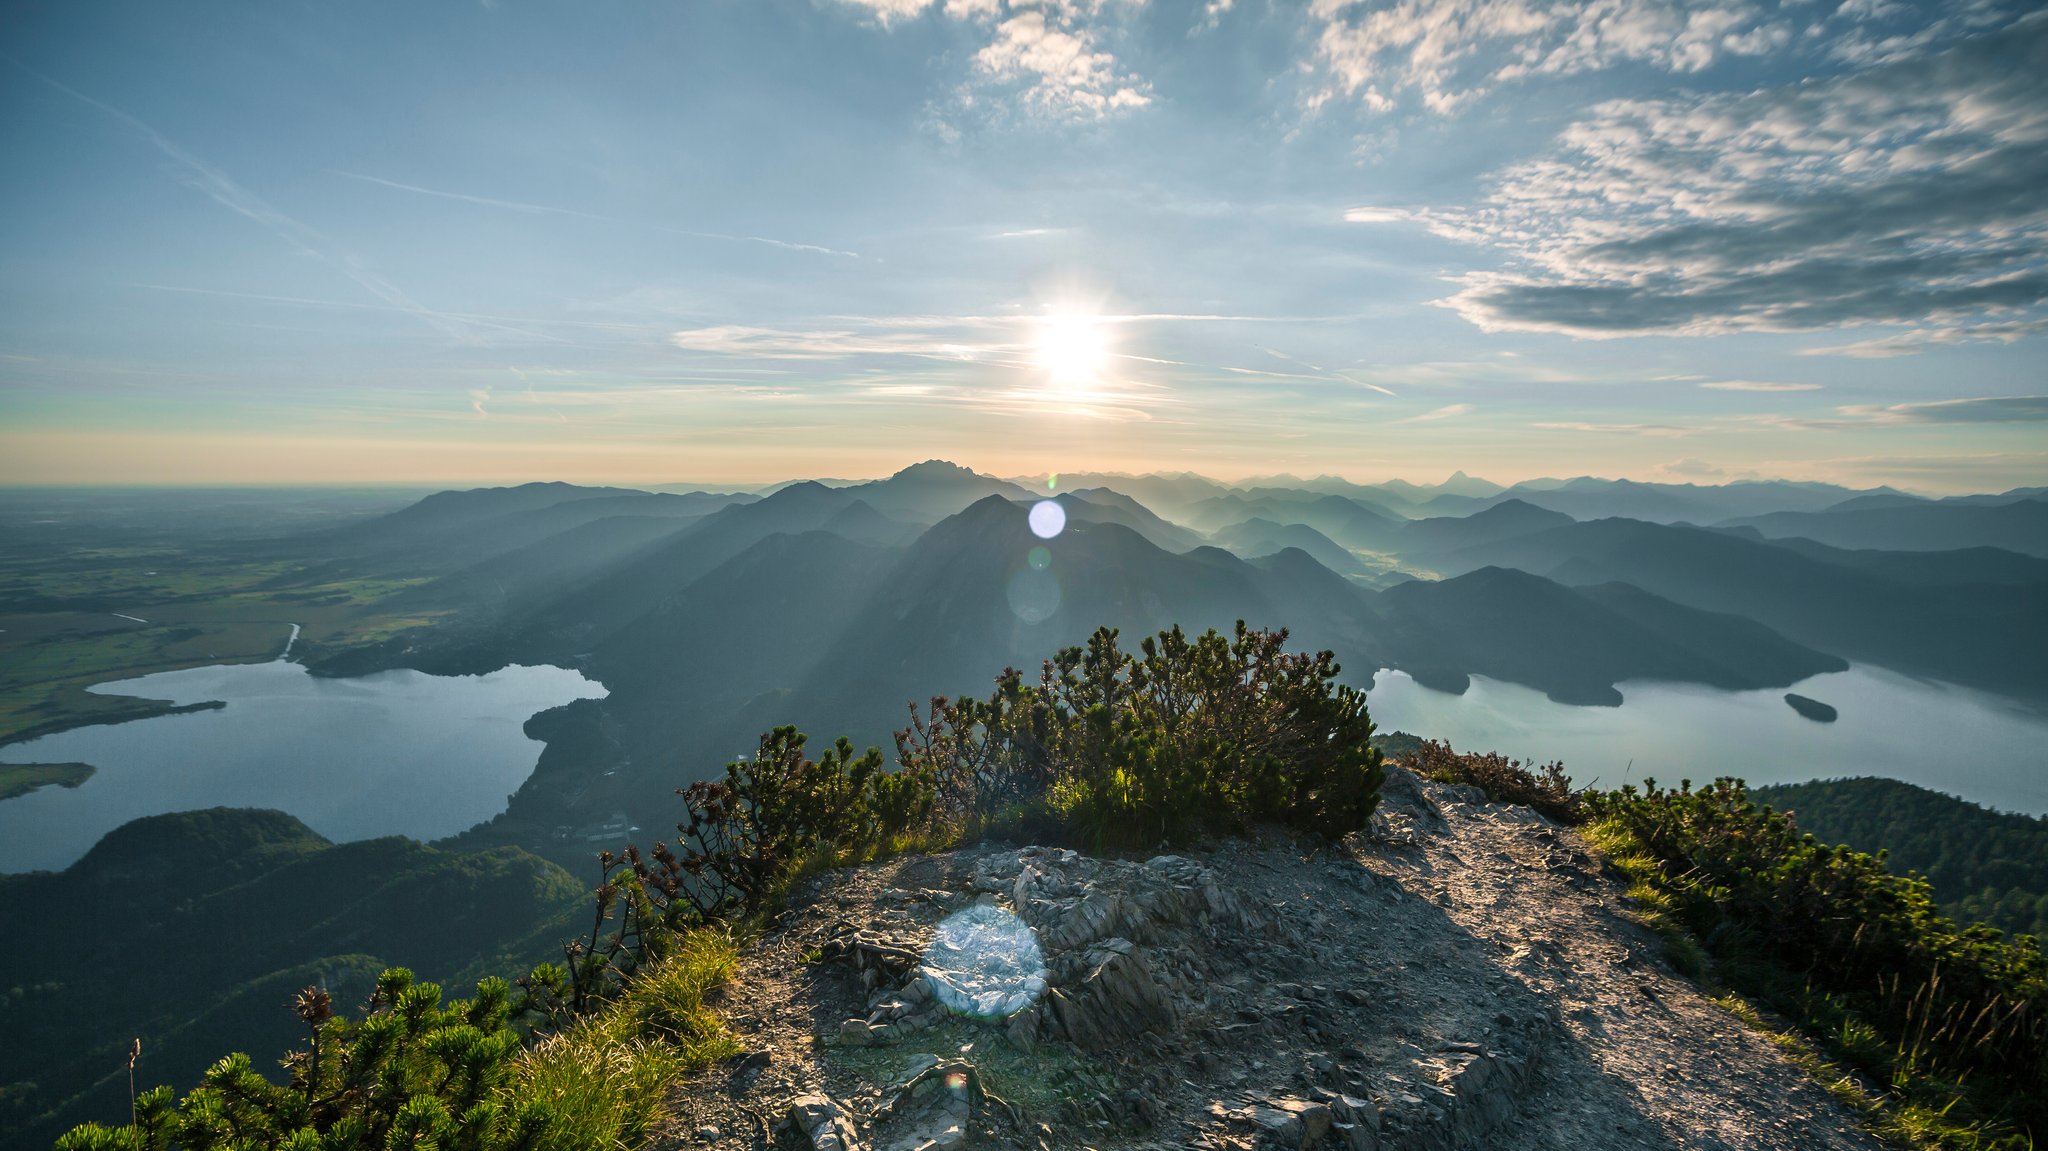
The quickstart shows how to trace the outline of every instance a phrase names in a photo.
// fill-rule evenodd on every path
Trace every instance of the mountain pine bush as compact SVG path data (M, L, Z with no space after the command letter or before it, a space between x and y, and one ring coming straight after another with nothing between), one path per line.
M1832 1054L1866 1075L1903 1106L1956 1133L1953 1145L2023 1148L2048 1131L2048 965L2031 935L2008 941L1992 928L1959 925L1939 913L1926 882L1889 873L1882 858L1819 842L1786 813L1751 802L1741 781L1721 778L1706 788L1661 789L1654 784L1586 795L1591 836L1712 954L1717 978L1794 1019Z

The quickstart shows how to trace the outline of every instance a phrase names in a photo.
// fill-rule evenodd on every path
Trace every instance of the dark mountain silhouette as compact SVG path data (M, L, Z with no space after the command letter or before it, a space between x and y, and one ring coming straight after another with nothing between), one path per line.
M2048 600L2036 587L1990 584L1932 586L1910 584L1808 557L1794 550L1716 530L1607 518L1466 549L1445 557L1445 570L1466 571L1493 564L1548 574L1579 584L1620 580L1689 606L1748 617L1817 649L1905 671L2034 698L2048 694L2048 665L2037 656L2048 643Z
M1631 679L1676 680L1739 689L1789 685L1809 675L1846 668L1844 661L1794 644L1760 625L1690 609L1622 584L1583 593L1523 571L1490 566L1450 580L1408 582L1379 593L1375 604L1387 625L1390 660L1425 685L1462 692L1474 673L1539 687L1560 703L1619 705L1623 700L1614 684Z
M1070 520L1098 523L1116 523L1134 530L1157 546L1172 552L1185 552L1203 545L1202 539L1187 528L1160 517L1131 497L1106 488L1092 488L1064 493L1056 497L1066 510Z
M930 460L904 468L887 479L852 486L842 490L866 502L885 515L922 524L932 523L958 512L975 501L991 494L1016 499L1034 498L1034 492L1005 480L979 474L946 461Z
M1441 552L1495 542L1567 525L1573 522L1572 516L1539 507L1517 497L1501 501L1465 517L1437 517L1412 521L1401 526L1399 539L1402 552Z
M1058 474L1055 478L1057 491L1080 491L1094 489L1108 489L1131 498L1151 510L1174 520L1184 522L1180 513L1187 506L1231 491L1230 486L1192 473L1177 473L1134 475L1124 473L1079 472ZM1012 481L1020 487L1034 492L1042 490L1048 477L1017 478Z
M2006 503L1987 505L1946 501L1882 507L1861 506L1813 513L1779 512L1729 520L1729 526L1752 526L1768 538L1798 536L1840 548L1927 551L1988 546L2048 559L2048 500L2022 499Z
M921 531L917 525L887 517L864 500L856 498L824 521L823 530L856 542L885 546L906 543Z
M309 541L343 572L382 571L412 575L460 570L488 558L538 544L562 533L615 516L683 521L754 501L752 496L703 493L675 494L545 483L518 487L439 493L399 511L317 537Z
M1330 570L1345 574L1365 575L1368 569L1350 552L1314 528L1302 523L1283 524L1261 518L1253 518L1212 533L1212 540L1239 556L1249 559L1270 555L1289 548L1299 549Z
M1975 547L1944 551L1888 551L1872 549L1841 549L1798 537L1783 537L1763 541L1836 566L1845 567L1904 584L1988 584L2041 585L2048 591L2048 560L1990 547Z

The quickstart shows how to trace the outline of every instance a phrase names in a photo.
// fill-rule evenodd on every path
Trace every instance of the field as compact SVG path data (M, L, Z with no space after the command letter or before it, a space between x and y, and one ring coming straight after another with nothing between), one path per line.
M24 517L18 492L0 503L0 527L21 529L0 551L0 745L85 724L122 721L170 711L168 703L89 692L91 685L193 666L274 659L283 653L295 624L302 629L293 655L378 639L432 621L430 616L392 609L389 600L420 581L373 576L335 578L304 530L309 520L280 515L280 537L261 542L227 536L214 521L197 518L204 501L127 515L65 515L61 522Z

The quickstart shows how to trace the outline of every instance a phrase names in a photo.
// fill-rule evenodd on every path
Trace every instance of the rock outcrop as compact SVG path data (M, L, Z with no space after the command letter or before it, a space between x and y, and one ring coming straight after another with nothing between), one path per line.
M681 1085L670 1145L926 1151L963 1147L1395 1149L1876 1148L1829 1096L1731 1015L1663 966L1655 940L1628 918L1618 887L1571 833L1524 809L1488 805L1477 791L1429 785L1396 770L1371 834L1344 845L1238 842L1146 860L1099 859L1063 849L987 845L834 873L811 883L747 959L727 1008L740 1038L775 1057L754 1081Z

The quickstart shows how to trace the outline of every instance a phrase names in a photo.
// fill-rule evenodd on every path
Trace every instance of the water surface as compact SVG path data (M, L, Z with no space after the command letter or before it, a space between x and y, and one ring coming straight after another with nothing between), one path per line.
M1493 751L1544 762L1560 758L1575 781L1610 787L1651 777L1670 787L1687 777L1700 784L1722 775L1742 777L1754 785L1848 776L1879 776L1904 780L2002 810L2048 814L2048 713L1986 693L1858 665L1844 672L1813 676L1788 689L1838 708L1835 723L1803 719L1784 702L1785 689L1733 693L1696 685L1643 682L1622 683L1623 706L1613 708L1561 705L1529 688L1476 676L1462 697L1422 687L1404 673L1382 670L1368 699L1377 727L1445 738L1461 751Z
M513 666L482 676L440 677L403 669L350 679L316 679L297 664L277 661L165 672L94 686L94 692L191 703L225 700L223 709L75 729L0 748L0 762L86 762L98 771L77 789L50 787L0 803L0 872L63 868L82 855L108 831L141 816L222 805L281 809L336 842L396 834L427 840L461 831L498 813L536 765L542 744L523 735L522 725L534 713L575 700L606 695L602 686L569 669Z

